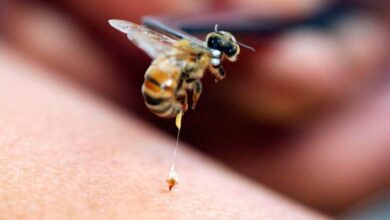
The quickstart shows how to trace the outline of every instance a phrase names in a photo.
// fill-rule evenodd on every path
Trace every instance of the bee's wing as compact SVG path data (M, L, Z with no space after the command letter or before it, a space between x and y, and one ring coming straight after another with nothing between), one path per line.
M155 58L161 55L169 55L175 53L181 49L177 47L177 42L178 40L153 30L144 26L135 24L127 21L121 20L116 20L112 19L114 20L109 20L109 24L116 29L126 34L129 39L140 48L144 50L150 57ZM193 50L189 52L194 52Z

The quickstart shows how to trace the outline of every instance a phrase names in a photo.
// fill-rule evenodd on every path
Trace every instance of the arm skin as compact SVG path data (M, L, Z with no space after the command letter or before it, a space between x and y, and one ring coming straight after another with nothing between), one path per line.
M174 141L132 116L120 111L110 104L79 88L56 78L50 77L51 70L45 69L24 61L20 56L0 44L0 215L0 219L184 219L324 219L326 218L294 203L246 179L187 147L180 148L176 169L181 176L181 182L171 193L166 189L165 180L173 150Z

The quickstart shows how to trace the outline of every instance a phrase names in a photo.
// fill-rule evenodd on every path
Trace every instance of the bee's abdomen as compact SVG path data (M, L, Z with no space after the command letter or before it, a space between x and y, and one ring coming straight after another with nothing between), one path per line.
M169 72L161 70L158 66L153 65L147 70L144 83L142 87L142 91L144 98L145 103L149 110L160 117L169 118L175 117L182 107L180 103L176 100L176 96L175 92L177 87L177 75L173 72Z

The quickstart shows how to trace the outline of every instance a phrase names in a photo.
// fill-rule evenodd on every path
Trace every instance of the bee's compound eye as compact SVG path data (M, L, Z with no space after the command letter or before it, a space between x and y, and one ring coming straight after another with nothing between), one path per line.
M211 59L211 64L215 67L220 66L220 59L214 58Z
M220 37L213 35L211 36L207 39L207 46L210 48L218 50L221 50L222 46L222 41Z
M236 55L238 50L237 51L237 46L234 44L231 43L229 44L225 47L224 46L224 50L223 50L225 54L229 57L232 57Z

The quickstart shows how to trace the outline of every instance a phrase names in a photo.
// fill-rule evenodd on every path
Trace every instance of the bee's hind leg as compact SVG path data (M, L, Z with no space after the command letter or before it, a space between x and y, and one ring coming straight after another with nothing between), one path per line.
M182 111L185 112L188 110L188 95L186 90L182 89L177 93L177 100L181 103L182 107Z
M192 104L191 108L194 110L196 107L197 102L199 99L202 92L202 83L200 79L194 80L196 81L191 82L190 87L192 91Z

